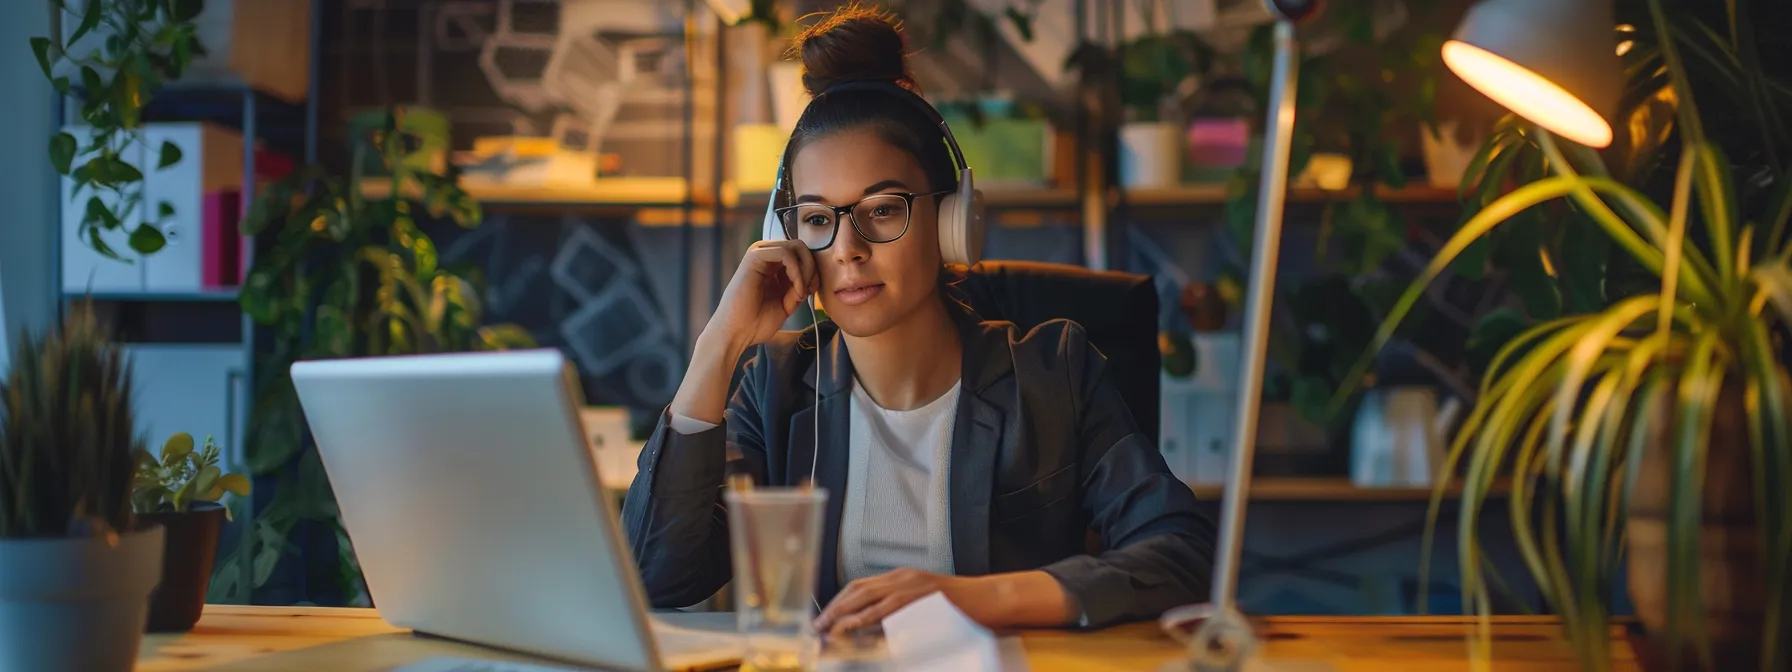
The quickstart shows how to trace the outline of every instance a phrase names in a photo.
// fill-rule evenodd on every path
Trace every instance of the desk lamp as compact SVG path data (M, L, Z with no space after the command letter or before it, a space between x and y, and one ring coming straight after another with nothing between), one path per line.
M1239 377L1230 466L1221 509L1221 536L1215 559L1211 602L1171 610L1162 617L1166 626L1202 619L1189 643L1189 658L1171 663L1169 669L1199 672L1237 672L1247 667L1266 670L1265 661L1253 660L1256 638L1235 602L1244 520L1253 463L1261 387L1277 266L1295 103L1297 48L1294 26L1318 13L1320 0L1263 0L1274 18L1274 57L1252 251L1252 268L1243 325L1246 350ZM1607 147L1613 138L1609 118L1619 98L1622 79L1611 39L1614 23L1611 0L1484 0L1471 8L1440 52L1444 63L1461 79L1518 115L1558 135L1595 148Z

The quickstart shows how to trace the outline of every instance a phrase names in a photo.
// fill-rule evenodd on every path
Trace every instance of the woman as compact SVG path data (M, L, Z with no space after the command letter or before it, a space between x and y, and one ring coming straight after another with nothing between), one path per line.
M915 600L939 590L968 616L989 627L1096 627L1156 617L1171 607L1207 599L1214 527L1197 512L1191 491L1170 473L1155 445L1139 432L1118 393L1103 374L1105 362L1075 323L1055 320L1023 334L1008 323L984 322L949 297L936 223L940 199L957 188L957 174L936 126L888 90L828 91L845 82L887 81L912 89L901 36L889 19L864 10L844 8L798 37L811 101L793 132L779 219L792 240L762 241L748 251L697 343L683 383L642 454L623 517L650 601L656 607L686 606L710 597L730 579L729 534L720 495L726 473L744 473L766 485L795 485L810 478L829 491L817 588L819 631L836 633L868 626ZM829 320L797 333L779 329L812 293L823 299ZM738 361L750 354L736 393L727 392ZM1102 551L1089 555L1088 531L1098 532Z

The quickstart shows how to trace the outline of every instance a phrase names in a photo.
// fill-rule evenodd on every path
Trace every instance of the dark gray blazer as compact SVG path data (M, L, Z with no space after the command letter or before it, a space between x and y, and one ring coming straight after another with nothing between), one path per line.
M1197 511L1193 492L1170 472L1157 448L1139 432L1119 393L1104 376L1105 358L1086 341L1082 327L1067 320L1048 321L1023 336L1010 322L983 322L962 306L952 305L963 340L963 385L952 438L948 479L954 568L960 576L1041 569L1058 579L1080 605L1087 628L1155 618L1171 607L1208 600L1215 535L1213 523ZM852 371L845 347L831 321L799 332L784 332L754 349L720 427L690 436L671 431L667 411L642 452L622 517L649 600L655 608L686 607L714 595L731 578L728 523L721 495L726 474L744 472L763 485L795 485L810 476L818 335L824 340L816 482L829 492L816 595L824 605L842 588L836 559L846 483ZM1089 555L1089 531L1099 536L1100 553Z

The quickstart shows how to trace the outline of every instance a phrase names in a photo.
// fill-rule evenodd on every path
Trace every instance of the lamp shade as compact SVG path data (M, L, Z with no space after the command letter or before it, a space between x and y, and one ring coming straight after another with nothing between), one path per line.
M1616 49L1615 23L1611 0L1483 0L1470 8L1451 39L1444 44L1441 56L1448 67L1468 84L1519 115L1560 136L1598 149L1612 142L1612 120L1624 82Z

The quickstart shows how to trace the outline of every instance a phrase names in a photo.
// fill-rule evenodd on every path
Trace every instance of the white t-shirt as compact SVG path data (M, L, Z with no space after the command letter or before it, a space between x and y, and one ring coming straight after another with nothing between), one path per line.
M916 409L894 411L878 406L855 380L851 399L847 488L844 497L839 559L842 583L906 567L947 575L953 574L948 488L949 452L962 384L957 382L946 393ZM694 434L716 427L710 423L674 414L669 425L680 434Z
M842 580L847 581L877 575L902 567L949 575L953 574L948 491L949 452L961 385L957 383L940 397L912 410L883 409L855 381L851 403L850 456L841 535Z

